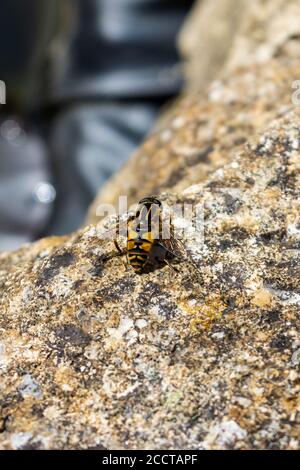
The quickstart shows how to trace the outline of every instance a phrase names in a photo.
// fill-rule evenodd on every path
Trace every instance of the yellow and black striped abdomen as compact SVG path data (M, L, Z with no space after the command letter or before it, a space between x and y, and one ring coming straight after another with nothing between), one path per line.
M141 272L145 266L149 258L149 254L153 245L152 237L150 232L139 233L133 230L129 230L128 234L127 247L127 251L128 261L132 268L137 272Z

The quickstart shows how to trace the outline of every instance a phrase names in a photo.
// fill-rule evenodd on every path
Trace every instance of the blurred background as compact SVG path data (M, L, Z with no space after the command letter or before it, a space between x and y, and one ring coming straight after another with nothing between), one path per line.
M151 129L162 106L179 93L182 87L182 68L176 45L177 34L194 0L2 0L0 19L0 80L6 84L6 104L0 104L0 251L14 249L25 243L47 235L68 233L80 226L84 219L88 207L105 181L122 166Z

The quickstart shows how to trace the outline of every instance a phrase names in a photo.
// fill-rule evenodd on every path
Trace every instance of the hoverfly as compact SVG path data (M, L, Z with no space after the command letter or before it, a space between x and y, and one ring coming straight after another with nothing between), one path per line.
M115 255L127 255L128 264L131 266L135 273L140 274L148 272L168 264L173 270L177 271L171 263L174 258L178 260L187 259L183 257L184 249L183 244L175 238L172 223L167 238L164 239L162 231L163 224L162 213L162 204L160 200L154 196L148 196L139 201L137 209L134 215L127 218L127 246L125 250L121 249L116 239L114 241L118 253ZM198 270L193 260L188 255L188 259L194 266Z

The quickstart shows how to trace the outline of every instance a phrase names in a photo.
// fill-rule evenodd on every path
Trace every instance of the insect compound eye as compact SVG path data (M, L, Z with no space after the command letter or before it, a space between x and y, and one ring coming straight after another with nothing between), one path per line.
M159 206L160 208L162 205L161 201L156 198L155 198L153 202L155 204Z
M146 197L140 200L139 203L141 205L147 205L154 204L159 206L160 208L162 205L162 204L160 200L154 196L148 196L150 197Z

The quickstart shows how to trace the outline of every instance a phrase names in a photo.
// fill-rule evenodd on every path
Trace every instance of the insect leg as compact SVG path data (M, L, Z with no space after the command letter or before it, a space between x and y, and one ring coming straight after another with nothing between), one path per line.
M124 253L121 249L116 239L114 240L114 244L116 248L120 254L121 255L125 254Z
M114 244L120 256L122 256L126 254L126 253L123 249L123 252L119 245L116 239L114 239ZM123 263L126 270L128 270L128 263L123 260Z
M174 272L179 273L180 271L176 268L165 258L164 263L170 267L168 268L171 268Z

